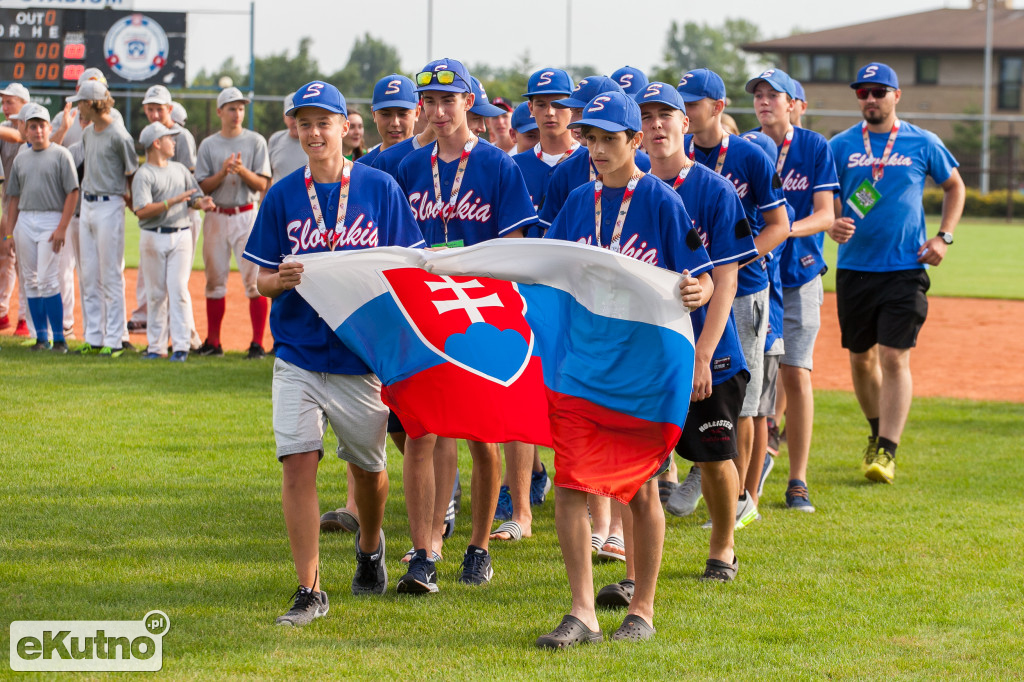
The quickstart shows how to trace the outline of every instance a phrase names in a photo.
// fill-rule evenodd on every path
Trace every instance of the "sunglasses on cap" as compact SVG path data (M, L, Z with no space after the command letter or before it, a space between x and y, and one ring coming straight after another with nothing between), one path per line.
M876 99L882 99L886 97L889 92L893 92L895 88L879 86L881 87L865 87L856 89L856 95L859 100L866 100L870 96Z
M469 84L460 76L455 71L447 70L441 70L439 71L428 71L420 72L415 75L415 83L420 87L424 87L434 82L443 85L452 85L456 79L461 80L469 89Z

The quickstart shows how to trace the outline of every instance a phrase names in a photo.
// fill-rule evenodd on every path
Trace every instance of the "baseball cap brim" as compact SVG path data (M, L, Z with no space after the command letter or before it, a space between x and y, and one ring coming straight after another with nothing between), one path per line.
M588 103L587 101L583 101L570 97L553 101L552 105L558 108L584 108Z
M541 90L536 90L523 93L522 97L526 98L534 96L549 95L556 95L571 96L572 91L561 89L543 89Z
M679 90L677 90L684 102L689 103L695 102L699 101L703 99L713 99L704 94L697 94L689 93Z
M585 118L568 125L567 128L579 128L587 126L595 127L608 132L619 132L629 130L627 126L603 119L595 118Z
M421 93L432 91L438 91L458 93L472 93L468 85L455 85L457 84L446 85L439 83L433 82L424 87L417 87L416 92Z
M303 108L317 108L325 110L331 113L341 114L347 118L348 115L346 111L336 106L325 103L306 102L292 108L285 112L286 115L294 117L297 111Z
M672 101L666 97L650 97L641 102L637 102L638 106L642 107L645 105L657 103L665 105L684 112L685 114L685 109L681 109L676 101Z
M475 105L470 110L470 112L483 117L495 117L506 113L505 110L489 103L485 103L483 104Z
M517 133L522 134L530 132L539 128L535 120L515 128Z
M382 101L373 105L371 109L373 111L377 111L381 109L390 108L416 109L419 105L418 101L400 100L394 100Z
M766 82L773 90L792 96L790 92L780 83L770 78L758 77L748 81L745 87L745 91L748 93L753 94L756 87L760 82Z

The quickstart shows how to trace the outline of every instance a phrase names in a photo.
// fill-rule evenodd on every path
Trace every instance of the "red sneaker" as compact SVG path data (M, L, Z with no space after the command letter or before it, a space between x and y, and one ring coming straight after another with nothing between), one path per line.
M28 337L29 333L26 320L22 319L18 321L14 334L15 336L24 337Z
M5 315L0 318L0 330L8 328L10 325L9 315Z

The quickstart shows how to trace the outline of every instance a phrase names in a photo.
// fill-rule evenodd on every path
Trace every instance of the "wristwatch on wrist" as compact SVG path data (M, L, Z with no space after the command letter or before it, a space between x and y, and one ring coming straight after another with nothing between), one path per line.
M943 240L947 245L952 245L954 241L953 234L947 232L939 231L937 236Z

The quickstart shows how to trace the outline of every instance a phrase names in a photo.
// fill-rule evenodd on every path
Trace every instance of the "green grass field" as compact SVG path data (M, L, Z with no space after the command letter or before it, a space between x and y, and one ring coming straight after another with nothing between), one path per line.
M245 362L238 353L222 359L191 359L183 366L141 360L38 356L3 336L0 369L6 396L0 453L0 616L6 650L11 620L73 619L128 620L158 608L171 616L170 632L164 638L163 678L560 679L757 679L1020 678L1024 640L1020 580L1024 550L1019 523L1023 405L917 399L902 443L895 486L870 485L861 477L857 463L866 428L850 393L820 394L810 483L817 514L787 513L782 504L786 465L782 460L766 485L762 521L738 533L739 579L731 585L698 585L707 547L704 506L691 518L670 518L657 604L657 639L644 645L604 644L573 652L540 652L531 645L536 636L554 627L568 607L568 590L554 531L552 500L536 510L534 538L493 548L496 578L486 589L457 586L455 580L469 525L468 495L439 572L440 594L425 598L399 598L392 587L402 572L397 561L409 544L402 492L401 457L390 451L391 492L386 520L391 591L381 599L355 599L348 591L354 565L352 535L331 535L322 541L323 583L333 602L329 616L302 630L277 629L272 620L286 609L295 581L280 506L280 469L273 456L269 363ZM328 456L322 466L320 506L326 511L344 500L344 476L339 461ZM597 586L622 579L620 564L596 568ZM621 622L622 612L599 616L607 635ZM4 663L0 676L14 677Z

